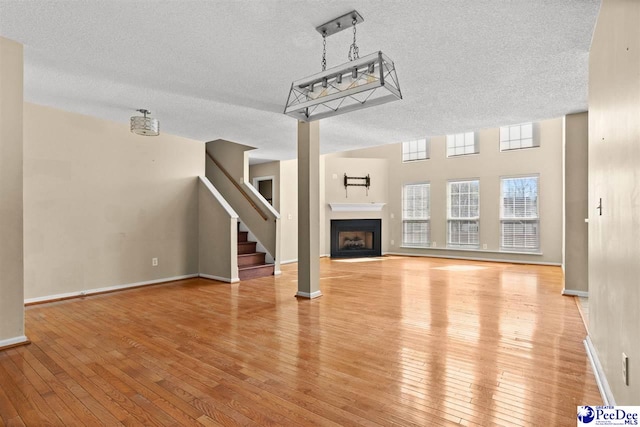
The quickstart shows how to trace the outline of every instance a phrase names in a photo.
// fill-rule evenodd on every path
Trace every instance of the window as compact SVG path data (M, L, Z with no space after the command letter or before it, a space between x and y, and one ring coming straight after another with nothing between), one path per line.
M446 136L447 152L447 157L457 156L461 155L474 154L479 152L479 148L475 136L475 132L468 132L449 135Z
M535 251L539 249L539 224L538 201L538 176L510 178L502 178L501 183L501 249L506 250L529 251Z
M421 139L405 142L402 143L402 161L406 162L429 159L430 157L430 144L428 139L424 138L425 139Z
M471 180L467 181L448 182L448 222L447 245L449 247L472 248L470 249L479 248L479 180Z
M518 149L536 147L540 145L537 137L537 132L534 132L534 125L531 123L525 123L517 125L509 126L500 128L500 150L505 151Z
M424 247L429 247L430 235L430 184L424 183L419 184L408 184L403 187L403 235L402 242L403 246Z

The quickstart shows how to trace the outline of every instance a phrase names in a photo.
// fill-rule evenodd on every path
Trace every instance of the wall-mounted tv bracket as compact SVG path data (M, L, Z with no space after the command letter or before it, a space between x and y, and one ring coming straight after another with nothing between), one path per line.
M355 186L366 187L366 194L368 197L368 192L370 185L370 177L368 173L366 177L349 177L345 172L344 177L345 197L348 197L348 193L347 190L349 186ZM351 181L357 181L355 182L349 182Z

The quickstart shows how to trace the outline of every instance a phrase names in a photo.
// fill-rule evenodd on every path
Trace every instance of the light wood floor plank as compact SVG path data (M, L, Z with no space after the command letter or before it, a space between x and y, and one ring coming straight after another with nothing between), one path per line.
M360 263L321 259L321 298L309 301L293 298L297 288L296 264L282 266L283 275L227 284L200 278L26 307L26 331L33 344L0 352L0 425L39 425L276 426L400 426L451 425L487 426L574 425L577 405L602 403L582 342L586 332L573 298L561 296L562 271L555 267L392 256Z
M7 395L2 387L0 387L0 424L3 426L7 425L10 421L19 418L18 412Z

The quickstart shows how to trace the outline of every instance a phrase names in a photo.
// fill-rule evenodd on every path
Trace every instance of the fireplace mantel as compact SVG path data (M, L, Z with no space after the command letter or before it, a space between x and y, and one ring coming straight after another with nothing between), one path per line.
M335 212L368 212L381 211L383 207L386 203L379 203L373 202L371 203L329 203L331 210Z

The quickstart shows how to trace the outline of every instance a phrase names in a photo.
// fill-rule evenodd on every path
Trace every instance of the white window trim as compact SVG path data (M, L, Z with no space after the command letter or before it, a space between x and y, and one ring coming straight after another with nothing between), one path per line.
M527 150L539 148L541 144L540 141L539 127L539 123L535 122L524 122L522 123L505 126L498 127L498 151L502 153L511 152L517 152L523 150ZM502 149L501 132L501 128L508 128L525 125L531 123L532 127L532 146L528 147L523 147ZM513 141L517 140L509 140L509 142ZM522 138L519 139L522 140Z
M430 160L431 156L431 143L430 138L424 137L426 138L421 138L416 140L406 141L401 143L401 157L402 163L410 163L419 162L423 161ZM406 143L410 143L414 141L422 141L423 139L425 142L425 153L426 157L422 158L413 159L407 160L404 159L405 155L405 150L404 148ZM417 151L420 152L420 150Z
M446 236L446 247L450 249L461 249L473 251L480 249L480 218L481 214L480 209L481 202L480 197L480 178L469 178L467 179L453 179L447 181L447 204L446 208L447 210L446 215L447 219ZM466 183L478 182L478 215L473 217L457 217L455 218L451 217L451 184L459 184ZM451 243L450 238L450 225L452 221L467 221L476 222L477 224L478 232L477 230L478 241L476 245L466 244Z
M537 254L541 253L542 248L541 239L540 206L540 179L539 174L524 174L526 175L500 176L499 203L499 217L500 229L499 244L500 252L516 253ZM536 209L537 213L537 217L507 217L503 216L504 208L503 181L507 179L524 179L527 178L536 178L536 191L537 195L536 199L537 207ZM507 247L503 247L503 221L528 221L537 223L537 248Z
M418 248L431 248L431 223L430 219L431 203L431 193L430 182L412 182L403 184L402 189L402 224L401 247ZM428 189L428 213L427 217L417 218L405 219L405 188L412 185L426 185ZM407 222L426 223L428 232L426 242L422 245L409 243L405 242L405 234L404 227Z
M478 132L471 131L469 132L461 132L454 134L449 134L445 135L445 152L447 158L452 158L468 156L480 154L480 145L479 136ZM449 137L453 137L455 139L456 135L460 135L462 134L464 135L469 134L473 134L473 146L475 151L471 153L449 154L449 143L448 141Z

